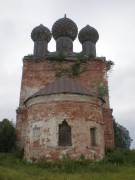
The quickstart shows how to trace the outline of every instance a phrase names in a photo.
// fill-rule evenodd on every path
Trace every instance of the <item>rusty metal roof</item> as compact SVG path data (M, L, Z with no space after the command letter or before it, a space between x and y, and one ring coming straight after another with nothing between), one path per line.
M94 94L92 93L88 90L80 85L72 79L71 79L64 75L64 76L61 77L55 80L54 82L40 90L36 93L34 94L26 100L26 101L31 98L34 97L47 95L56 94L64 93L75 94L80 94L93 96Z

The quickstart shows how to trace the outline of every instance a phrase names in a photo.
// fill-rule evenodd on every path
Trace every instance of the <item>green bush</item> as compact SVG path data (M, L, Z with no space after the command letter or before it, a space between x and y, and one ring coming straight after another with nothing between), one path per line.
M104 162L109 163L124 164L135 164L135 150L124 149L116 148L118 149L109 150L106 152L106 156L105 157L103 160Z
M114 65L115 65L113 61L109 60L107 61L106 62L106 67L107 71L110 71Z
M15 153L15 157L21 160L24 158L24 149L22 149L22 150Z
M71 69L73 77L74 76L78 76L80 74L80 70L81 64L79 60L77 61L71 65Z
M65 60L66 57L63 51L59 51L58 54L49 55L47 58L48 60L61 62Z
M123 164L125 160L123 155L120 150L116 150L116 151L109 152L105 158L106 158L106 162L115 163Z
M132 140L130 136L129 131L123 126L116 122L114 118L113 119L113 124L114 132L115 146L116 148L129 149L131 144Z
M16 132L15 127L12 121L10 121L7 119L2 119L4 120L0 122L0 152L10 152L14 150L15 148L16 136Z

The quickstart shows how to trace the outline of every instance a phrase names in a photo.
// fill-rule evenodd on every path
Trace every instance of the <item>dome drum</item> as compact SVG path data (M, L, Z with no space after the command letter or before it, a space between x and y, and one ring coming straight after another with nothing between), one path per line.
M79 33L78 38L80 42L82 45L82 49L83 53L90 56L94 56L95 58L96 54L96 47L95 45L99 38L99 35L96 29L88 25L87 26L81 29Z
M73 41L76 39L78 31L77 25L70 19L66 17L66 14L65 17L60 19L55 22L52 28L52 33L53 37L56 41L56 51L63 50L61 51L73 52Z
M38 26L33 29L31 33L31 37L34 42L34 55L37 56L46 56L48 51L47 49L48 47L48 43L51 39L51 33L49 29L41 24L41 25Z
M45 41L38 41L38 40L34 42L34 56L38 56L43 57L47 55L48 51L47 48L48 50L48 43Z
M73 42L71 38L67 37L59 37L56 41L56 51L62 51L69 52L73 52Z
M96 57L96 48L94 43L90 41L87 41L83 43L82 46L82 52L86 55Z

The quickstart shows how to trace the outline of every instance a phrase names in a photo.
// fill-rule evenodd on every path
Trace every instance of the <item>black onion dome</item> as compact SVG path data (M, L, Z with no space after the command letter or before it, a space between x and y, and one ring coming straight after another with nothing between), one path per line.
M51 40L51 33L49 29L41 24L40 25L34 28L31 33L31 37L33 41L40 40L44 40L48 42Z
M75 40L76 36L77 38L78 29L76 24L70 19L66 17L66 14L65 17L60 19L55 22L52 28L52 34L55 40L59 38L60 37L68 37L72 39L73 40Z
M79 38L80 43L82 43L86 41L93 41L91 42L96 43L98 41L99 37L98 31L94 28L88 25L87 26L81 29L78 35L78 40Z

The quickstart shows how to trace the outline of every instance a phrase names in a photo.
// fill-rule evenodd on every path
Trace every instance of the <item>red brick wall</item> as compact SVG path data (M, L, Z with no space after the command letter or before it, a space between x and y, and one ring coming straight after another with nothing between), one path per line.
M20 101L20 106L22 107L24 102L26 91L25 93L26 88L31 88L31 89L35 88L40 89L48 85L54 81L57 77L55 76L56 70L57 70L60 63L58 62L54 63L50 61L43 61L39 63L37 63L24 59L23 71L22 78L21 92ZM77 81L77 82L86 88L92 91L94 91L93 86L95 81L100 81L106 84L107 84L107 80L104 78L105 72L105 61L101 59L100 60L84 63L83 66L85 66L86 70L78 76L73 78ZM74 62L72 61L66 61L61 63L64 66L69 66Z
M110 148L114 148L114 135L113 124L112 117L113 119L112 114L112 109L106 108L104 108L103 111L103 117L105 125L105 146L107 149Z
M104 127L102 114L102 110L96 99L92 97L88 98L93 99L88 102L82 102L79 100L83 99L81 95L76 96L72 95L72 100L55 102L55 98L60 95L53 96L54 101L50 100L41 103L35 100L35 104L33 103L27 106L27 135L25 153L25 158L28 159L33 157L36 158L45 157L46 159L50 159L54 160L56 159L60 159L66 156L73 158L79 157L84 154L84 158L100 160L104 155ZM63 120L67 121L71 128L72 146L66 147L62 147L58 145L58 128L59 124L61 124ZM97 127L97 146L92 147L90 141L90 128L94 128L92 127ZM35 126L43 129L40 135L40 140L38 139L34 140L31 132ZM44 141L41 139L44 138Z
M25 111L24 112L20 114L18 110L17 113L17 122L18 138L18 142L20 142L20 138L21 123L26 121L26 112L24 102L26 98L45 86L49 85L51 83L57 78L55 75L57 69L59 65L59 63L54 63L49 61L45 61L37 62L29 60L26 57L23 61L22 83L21 85L20 102L19 109L23 111ZM86 68L85 71L78 76L73 78L75 79L74 80L84 87L90 90L90 91L94 91L94 83L98 81L102 82L108 86L108 81L106 77L106 68L104 58L100 58L94 61L90 61L82 65ZM105 132L106 142L105 140L106 147L113 147L114 141L113 135L112 116L108 116L104 109L103 110L104 114L105 128ZM72 61L65 61L61 63L64 65L62 66L68 66L68 67L74 62ZM108 109L108 113L110 110L108 103L107 104L103 106ZM107 96L106 99L109 99L109 96ZM110 132L109 138L107 138L107 137Z

